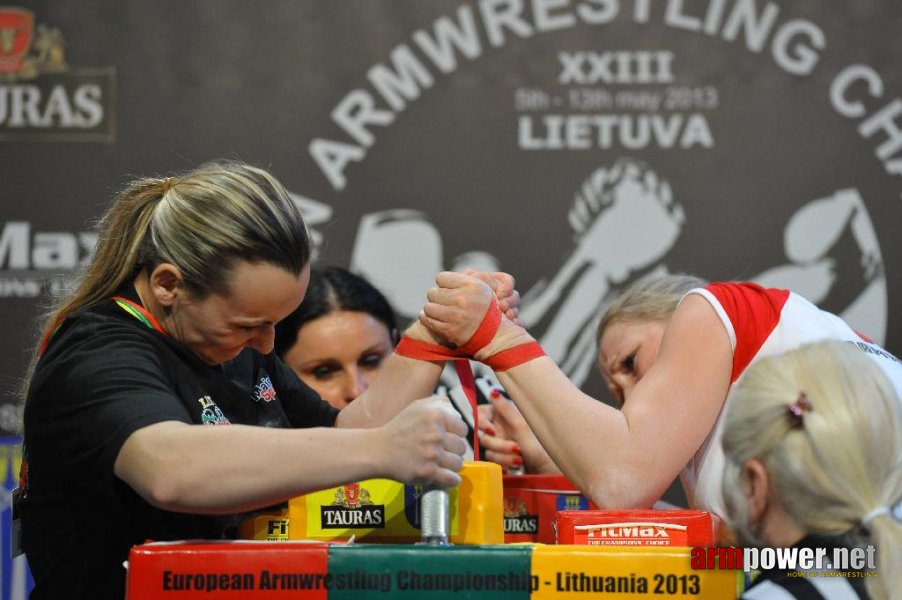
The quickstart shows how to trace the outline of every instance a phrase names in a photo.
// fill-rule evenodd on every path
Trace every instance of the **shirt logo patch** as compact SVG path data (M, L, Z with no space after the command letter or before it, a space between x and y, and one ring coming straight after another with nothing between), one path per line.
M209 395L201 397L197 400L202 409L201 417L203 425L212 425L216 426L223 425L230 425L230 422L221 410L212 399Z
M262 376L254 387L254 398L257 402L261 401L268 403L276 399L276 391L269 376Z

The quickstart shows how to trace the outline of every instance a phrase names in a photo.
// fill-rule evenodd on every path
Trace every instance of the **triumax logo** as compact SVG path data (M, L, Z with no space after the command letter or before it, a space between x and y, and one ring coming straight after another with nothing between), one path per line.
M115 76L113 67L72 70L66 62L65 51L66 42L60 29L42 24L35 25L34 13L25 9L12 7L0 7L0 141L38 140L45 141L113 142L115 121L113 112Z
M8 221L3 223L0 232L0 298L24 297L31 298L39 296L46 291L53 295L61 291L77 269L85 265L91 256L98 237L95 232L51 231L36 230L28 221Z
M806 548L791 547L787 548L739 548L693 547L691 551L691 568L696 570L717 569L742 569L746 572L757 570L806 571L813 575L820 573L858 571L874 572L876 568L875 547L870 545L866 547L840 548L826 548L822 547Z

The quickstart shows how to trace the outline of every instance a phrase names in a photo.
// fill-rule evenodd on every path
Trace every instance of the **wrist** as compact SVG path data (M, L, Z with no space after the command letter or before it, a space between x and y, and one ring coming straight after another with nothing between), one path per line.
M442 340L420 322L415 320L407 329L404 333L404 336L414 340L439 345L445 345Z
M359 447L367 448L365 455L362 459L368 466L373 475L366 478L392 478L392 461L388 451L391 440L391 436L386 434L387 423L377 427L367 429L359 430L362 435L368 439L362 440L365 444L358 444Z
M514 323L505 317L502 320L499 328L490 343L474 354L474 359L482 362L494 355L500 352L525 344L536 341L523 327Z

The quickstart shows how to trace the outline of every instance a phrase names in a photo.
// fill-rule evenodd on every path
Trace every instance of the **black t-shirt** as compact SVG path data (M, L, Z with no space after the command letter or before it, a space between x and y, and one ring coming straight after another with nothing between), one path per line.
M208 425L240 424L282 428L333 426L338 412L326 403L272 354L265 356L246 348L234 361L210 367L177 341L145 325L109 299L70 315L57 329L33 376L24 416L24 457L27 467L25 493L18 506L22 521L22 541L36 584L31 598L123 598L125 575L123 565L131 546L148 540L215 539L226 537L237 516L203 516L167 512L151 506L112 472L114 463L128 435L143 427L166 420ZM119 294L138 302L133 286ZM198 470L198 479L208 475Z

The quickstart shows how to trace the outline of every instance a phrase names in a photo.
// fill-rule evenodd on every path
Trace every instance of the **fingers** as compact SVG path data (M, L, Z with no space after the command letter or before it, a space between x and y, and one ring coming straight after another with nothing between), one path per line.
M442 448L445 452L453 454L460 458L464 455L468 447L465 437L468 433L468 428L462 417L453 406L448 398L444 396L437 395L429 398L432 407L438 411L438 425L441 431Z
M523 462L521 455L521 450L518 443L514 441L495 434L495 423L490 423L484 426L480 421L480 427L479 438L481 446L486 450L486 459L499 464L504 468L510 470L522 466Z
M460 485L462 479L456 470L441 469L436 471L435 475L427 480L414 482L434 485L443 488L452 488Z
M459 414L456 413L453 415L445 413L445 430L450 433L457 436L461 441L463 445L462 449L460 451L461 455L466 449L466 442L462 439L468 434L468 430L467 426Z
M417 319L420 325L421 325L434 334L439 334L440 336L439 329L445 326L439 321L431 318L426 315L425 310L421 310L419 314Z
M499 301L499 306L503 315L508 319L512 321L517 322L519 317L519 308L515 306L514 307L506 306L508 307L502 306L502 301ZM519 300L516 301L519 302Z
M441 305L450 305L454 304L455 300L460 297L460 288L465 286L445 287L447 286L434 286L427 289L426 295L428 302Z
M478 419L478 426L480 431L484 431L491 435L495 434L492 421L494 410L490 404L480 404L476 407Z
M489 285L498 300L502 311L516 310L520 302L520 295L515 286L515 280L513 276L507 273L501 272L481 272L468 268L458 274L477 279ZM448 278L447 281L456 283L455 288L465 284L455 278ZM447 280L440 274L436 281L440 286L443 285L440 281ZM512 320L517 319L517 312L506 315Z
M498 463L504 470L512 470L517 469L523 466L523 459L517 455L506 453L500 453L489 450L486 453L486 459L491 462Z
M502 454L519 455L520 451L518 444L514 441L483 433L480 437L480 442L485 449Z
M480 435L480 442L486 451L486 460L497 463L507 470L516 469L523 465L520 446L515 442L498 437L484 434Z
M490 274L483 274L489 281L497 299L500 308L504 315L510 320L519 326L519 306L521 298L519 292L515 287L515 281L512 275L501 272L494 272Z
M491 272L491 278L497 283L493 287L500 298L505 297L516 291L515 288L515 280L513 276L507 273L501 272Z
M507 311L514 311L514 318L516 318L520 301L520 293L516 290L512 290L510 293L503 296L498 295L499 302L499 306L504 313L511 319L511 315Z
M453 320L457 316L454 308L431 300L425 304L422 311L427 318L432 322L439 323L446 323Z
M428 301L421 312L419 320L422 325L457 346L469 340L478 327L484 316L491 297L491 291L482 283L470 278L470 282L476 282L485 288L466 286L445 289L431 288L427 292Z
M475 283L477 281L488 285L499 300L507 302L505 308L515 308L519 303L519 293L516 289L514 277L508 273L500 272L494 272L490 273L472 270L468 268L461 272L444 271L439 273L436 277L437 288L430 288L434 290L440 288L445 288L451 290Z
M489 276L487 280L480 277L472 277L462 273L450 272L441 272L436 277L436 285L427 291L427 298L433 301L446 303L450 300L458 300L463 295L479 294L488 297L495 294L494 290L495 280Z
M441 288L447 288L451 289L458 288L473 282L476 278L468 274L449 271L442 271L436 277L436 284Z
M392 421L397 427L390 432L388 439L393 449L392 465L397 473L394 478L409 483L418 483L449 487L459 485L460 477L457 473L462 467L464 455L468 447L466 440L467 426L446 397L432 396L414 402Z
M468 446L466 440L458 433L454 431L446 431L443 436L443 450L439 451L435 463L436 469L428 482L441 487L453 487L459 485L461 481L459 473L463 465L463 456ZM466 434L466 427L458 415L457 420L463 427L464 434ZM452 415L446 414L446 425ZM457 429L456 424L452 424L453 429Z
M509 294L509 289L504 289L499 293L498 287L501 283L494 273L482 271L478 271L471 268L466 268L461 273L482 282L486 284L499 299Z
M508 309L504 314L508 319L518 326L523 326L519 319L519 313L518 309Z
M453 487L459 485L461 481L459 473L463 465L463 456L468 446L463 436L467 434L467 428L463 421L447 400L442 401L436 401L436 406L441 413L438 425L439 430L444 429L440 435L441 447L432 452L427 451L434 462L434 468L428 476L420 482L445 487Z

